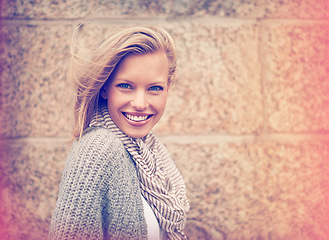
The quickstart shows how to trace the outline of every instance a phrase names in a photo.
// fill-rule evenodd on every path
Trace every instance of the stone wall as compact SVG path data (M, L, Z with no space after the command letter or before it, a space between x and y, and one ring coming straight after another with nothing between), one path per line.
M270 239L326 240L329 235L329 48L329 2L325 0L191 0L148 1L142 0L112 1L4 0L1 7L1 44L0 48L1 90L1 166L0 239L11 240L37 240L46 238L52 211L56 200L59 180L70 144L72 124L72 108L73 96L67 76L71 34L80 22L84 24L80 34L88 45L96 44L112 32L124 27L137 24L158 25L168 30L174 38L178 49L178 73L176 82L171 91L165 115L155 130L168 147L186 181L191 206L186 231L190 239Z

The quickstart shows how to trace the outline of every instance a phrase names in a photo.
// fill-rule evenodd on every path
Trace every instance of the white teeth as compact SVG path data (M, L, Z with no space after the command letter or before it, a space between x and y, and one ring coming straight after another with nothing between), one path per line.
M125 116L130 120L135 121L137 122L146 120L148 117L147 115L143 116L134 116L126 113Z

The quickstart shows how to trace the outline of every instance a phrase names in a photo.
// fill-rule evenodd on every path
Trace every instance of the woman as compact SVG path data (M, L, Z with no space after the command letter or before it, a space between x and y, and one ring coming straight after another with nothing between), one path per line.
M184 232L186 217L189 208L184 181L164 146L151 131L162 115L165 107L169 89L173 83L176 67L176 55L173 40L166 31L158 27L132 27L119 32L101 45L93 54L92 61L86 61L73 54L72 66L76 93L75 116L75 140L66 162L60 185L58 198L52 219L48 239L139 239L186 239Z

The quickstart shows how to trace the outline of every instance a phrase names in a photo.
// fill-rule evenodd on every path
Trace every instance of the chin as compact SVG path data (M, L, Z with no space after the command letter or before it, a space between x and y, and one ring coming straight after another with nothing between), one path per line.
M141 138L145 137L148 133L144 134L138 133L134 134L130 134L126 133L129 137L136 138Z
M139 130L131 131L127 131L124 133L130 137L135 138L142 138L146 136L151 130L151 129L149 130L143 130L137 131Z

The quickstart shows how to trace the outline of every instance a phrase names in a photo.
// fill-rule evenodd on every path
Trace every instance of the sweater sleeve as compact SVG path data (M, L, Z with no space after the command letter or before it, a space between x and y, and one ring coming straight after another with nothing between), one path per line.
M102 134L91 134L87 133L81 140L74 143L71 152L69 153L60 184L58 198L51 222L48 240L66 239L71 240L77 239L81 240L88 239L103 239L106 232L102 213L106 204L109 190L107 182L114 181L115 171L110 165L120 152L116 149L116 143L113 137Z

